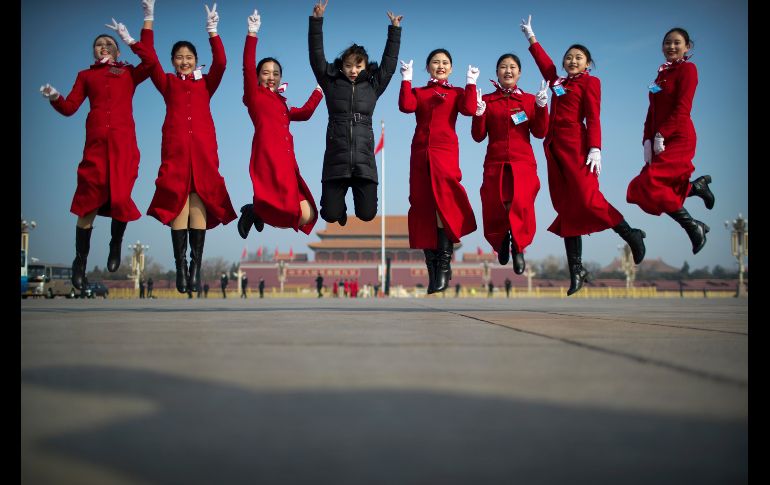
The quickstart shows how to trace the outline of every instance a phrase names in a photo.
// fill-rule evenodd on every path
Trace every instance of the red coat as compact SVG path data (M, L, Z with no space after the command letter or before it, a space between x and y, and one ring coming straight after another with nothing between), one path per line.
M61 96L50 103L61 115L70 116L77 111L85 99L89 99L90 109L86 122L86 139L82 158L77 171L77 187L71 205L70 212L82 217L98 209L98 214L124 222L136 220L142 215L131 198L131 193L137 176L140 156L136 140L135 126L132 111L132 99L137 85L146 80L157 59L151 53L153 41L153 30L142 29L140 40L129 47L143 60L137 67L120 63L113 65L95 63L89 68L78 73L75 83L68 96Z
M698 78L696 66L690 62L684 61L659 72L655 82L663 89L654 95L651 91L649 97L650 102L644 128L643 140L653 140L655 133L659 132L664 138L665 151L653 156L651 164L644 166L640 174L630 182L627 192L627 201L639 205L645 212L655 215L678 210L682 207L691 187L689 180L694 168L692 161L695 155L696 135L690 115Z
M548 113L547 106L541 108L536 105L534 96L527 93L506 95L498 89L494 92L481 97L486 103L486 111L480 116L474 116L471 133L475 141L481 142L489 135L482 185L480 190L485 238L497 252L500 248L504 236L510 228L518 251L522 252L532 242L536 229L534 201L540 187L535 157L530 142L530 131L536 138L544 138L548 125ZM527 120L516 125L512 118L513 113L525 112ZM505 211L504 202L511 202L509 210ZM506 168L512 177L503 177Z
M476 111L476 85L470 84L465 88L430 85L413 89L410 81L402 81L399 99L399 110L405 113L416 113L416 127L411 146L410 169L410 188L408 220L410 247L421 249L436 249L438 245L436 215L438 210L447 237L456 244L461 237L476 230L476 221L466 192L461 183L462 176L459 164L459 147L455 127L458 112L471 117Z
M213 61L208 73L199 80L194 80L192 75L185 78L178 74L165 74L158 62L151 74L151 79L163 97L166 104L166 115L162 129L161 165L155 182L156 190L147 213L167 225L180 214L187 200L189 193L196 192L204 203L206 210L207 230L221 223L226 224L235 219L236 215L227 192L224 180L218 170L219 166L215 128L210 109L210 100L220 83L226 66L225 53L220 36L208 38L212 49Z
M598 178L585 163L590 147L601 148L600 104L601 98L600 80L586 72L562 83L566 93L560 97L552 92L550 121L544 145L548 168L549 191L557 216L548 230L562 237L577 236L601 231L615 226L623 220L623 216L605 199L599 188ZM550 81L552 86L559 78L553 62L538 42L528 48L545 80Z
M293 138L289 130L289 121L304 121L310 118L323 97L319 90L315 90L302 108L288 108L285 97L259 85L255 57L257 38L247 35L243 54L244 76L244 101L255 128L249 170L253 187L253 203L255 211L264 222L275 227L289 227L310 234L317 220L318 213L313 196L300 174L294 151ZM311 221L300 227L298 225L301 214L299 202L307 200L316 216Z

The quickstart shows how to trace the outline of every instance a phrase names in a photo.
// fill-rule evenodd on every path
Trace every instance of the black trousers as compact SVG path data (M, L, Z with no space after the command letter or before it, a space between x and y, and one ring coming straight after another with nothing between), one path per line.
M350 178L330 180L322 183L322 190L320 215L327 222L335 222L343 218L347 211L347 207L345 203L345 197L349 187L353 193L355 212L356 217L364 221L370 221L376 216L378 203L377 192L377 183L368 179L352 177Z

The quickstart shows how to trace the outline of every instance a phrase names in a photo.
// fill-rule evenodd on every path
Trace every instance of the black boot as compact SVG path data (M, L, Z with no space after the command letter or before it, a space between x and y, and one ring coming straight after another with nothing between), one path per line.
M643 239L647 236L643 230L631 228L625 220L623 220L612 229L630 246L632 252L634 263L638 265L644 258L646 250Z
M680 226L684 228L691 241L693 254L697 254L704 246L706 242L706 235L710 230L709 226L702 222L693 219L686 209L683 207L677 211L666 213L681 225Z
M194 229L190 228L189 233L190 258L189 271L188 290L191 292L198 292L200 283L200 271L202 263L202 256L204 247L206 231L205 229Z
M451 279L451 261L453 253L453 243L448 239L444 228L438 228L438 242L437 259L435 280L434 284L435 288L435 292L440 292L445 291Z
M76 226L76 258L73 260L71 281L74 287L79 290L84 290L88 284L86 274L87 257L90 250L90 241L93 227L86 229Z
M588 281L590 276L586 269L582 266L582 241L581 236L573 236L564 238L570 276L570 287L567 292L567 296L574 294L582 288L584 283Z
M187 293L188 289L187 285L188 277L188 268L186 259L187 241L188 230L184 229L176 230L172 229L171 231L173 251L176 265L176 287L179 293Z
M121 261L121 248L123 236L128 222L122 222L112 218L111 227L111 239L109 245L109 252L107 266L109 272L114 272L119 268Z
M513 256L513 267L515 273L521 275L525 271L526 265L523 254L522 252L519 252L518 247L515 241L511 236L511 249Z
M704 175L691 182L691 188L688 197L693 196L697 196L703 199L704 202L707 209L711 210L714 206L715 198L708 185L712 180L710 175Z
M336 222L338 222L340 226L345 226L347 221L347 213L343 213L342 217Z
M425 260L428 271L429 283L427 289L427 294L435 293L435 284L436 266L438 259L436 250L428 249L424 249Z
M246 239L253 224L260 233L264 227L264 222L255 213L253 209L253 204L246 204L240 208L241 215L237 224L237 228L240 236L244 239Z
M498 260L501 265L505 265L508 263L511 250L511 234L508 230L504 236L504 237L500 247L498 251Z

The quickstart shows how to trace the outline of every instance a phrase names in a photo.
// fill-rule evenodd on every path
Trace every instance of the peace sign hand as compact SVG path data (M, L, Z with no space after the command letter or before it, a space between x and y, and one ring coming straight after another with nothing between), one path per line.
M326 7L328 4L328 0L326 0L325 4L320 2L320 1L315 4L313 10L313 17L320 18L322 18L324 14Z
M396 15L394 14L390 11L388 11L387 14L393 26L400 27L400 23L403 18L403 15Z
M548 93L547 95L549 84L550 86L550 81L546 82L545 80L542 80L540 90L536 94L536 102L537 106L542 107L546 107L548 100Z
M216 10L217 5L215 2L210 10L206 3L205 6L207 14L207 21L206 26L207 32L212 33L217 33L217 28L219 20L219 16Z

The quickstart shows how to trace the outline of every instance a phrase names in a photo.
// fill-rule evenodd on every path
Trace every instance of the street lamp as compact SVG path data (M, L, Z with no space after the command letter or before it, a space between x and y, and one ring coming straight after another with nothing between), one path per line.
M27 221L21 218L21 248L23 259L26 259L28 254L29 238L29 232L35 229L38 224L34 221Z
M748 256L748 221L739 213L737 218L731 222L725 220L725 228L730 230L732 226L731 235L731 248L733 256L736 257L739 267L739 285L736 293L736 297L740 297L743 293L744 279L744 256Z
M129 244L127 248L133 250L131 265L132 273L134 274L130 275L134 278L135 290L139 288L139 282L145 266L145 256L144 252L150 248L150 246L142 244L137 240L135 244Z
M626 288L629 289L633 288L633 281L634 283L637 269L634 263L631 248L627 243L623 245L619 245L618 248L621 252L620 262L621 268L624 272L626 276Z
M278 278L280 285L280 290L281 294L283 294L287 271L286 270L287 266L288 266L284 260L279 260L277 264L278 270Z

